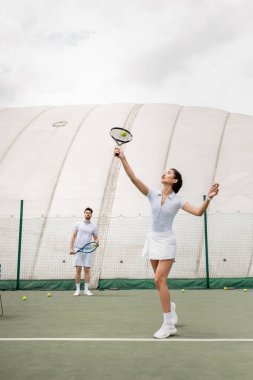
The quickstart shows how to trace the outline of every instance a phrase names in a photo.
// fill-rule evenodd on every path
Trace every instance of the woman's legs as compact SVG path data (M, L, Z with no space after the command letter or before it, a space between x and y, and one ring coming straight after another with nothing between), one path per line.
M155 282L159 295L163 313L168 313L171 311L170 300L170 295L167 284L167 278L174 262L174 259L169 259L167 260L151 260L151 264L155 275Z
M164 322L161 327L153 336L157 339L163 339L167 338L172 335L173 335L178 331L175 327L176 316L175 309L175 304L173 304L173 310L171 310L170 294L168 289L167 282L167 278L174 262L173 258L166 260L151 260L151 264L155 275L155 281L156 287L158 291L163 312L163 316Z

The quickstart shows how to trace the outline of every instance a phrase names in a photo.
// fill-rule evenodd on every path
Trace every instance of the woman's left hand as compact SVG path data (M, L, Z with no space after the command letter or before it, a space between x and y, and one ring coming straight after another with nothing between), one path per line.
M219 185L220 184L216 183L215 184L214 183L209 191L207 196L209 197L207 198L212 198L218 194L219 190Z

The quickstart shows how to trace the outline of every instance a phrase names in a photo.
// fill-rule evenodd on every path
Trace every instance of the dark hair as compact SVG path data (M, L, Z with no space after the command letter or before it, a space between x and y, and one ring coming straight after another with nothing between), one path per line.
M174 174L174 178L177 179L177 182L173 184L172 188L175 193L179 193L178 192L182 186L183 182L181 174L176 169L172 168L170 169L173 170Z
M90 211L92 215L93 211L91 208L87 207L84 211L84 212L89 211Z

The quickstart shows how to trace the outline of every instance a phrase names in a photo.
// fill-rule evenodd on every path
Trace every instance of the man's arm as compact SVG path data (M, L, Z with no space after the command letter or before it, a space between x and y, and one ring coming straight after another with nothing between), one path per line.
M94 241L98 244L99 244L99 238L97 234L95 233L94 232L93 237Z
M77 234L77 232L73 232L70 243L70 255L74 255L75 254L74 249L74 244Z

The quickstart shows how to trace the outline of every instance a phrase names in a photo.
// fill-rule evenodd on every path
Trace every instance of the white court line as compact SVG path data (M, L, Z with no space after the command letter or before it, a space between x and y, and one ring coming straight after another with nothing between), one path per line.
M253 342L253 338L216 338L218 339L212 338L202 338L204 339L198 338L170 338L166 339L142 338L41 338L0 338L0 341L64 341L68 342L70 341L76 342L80 341L81 342L93 342L91 341L98 342Z

